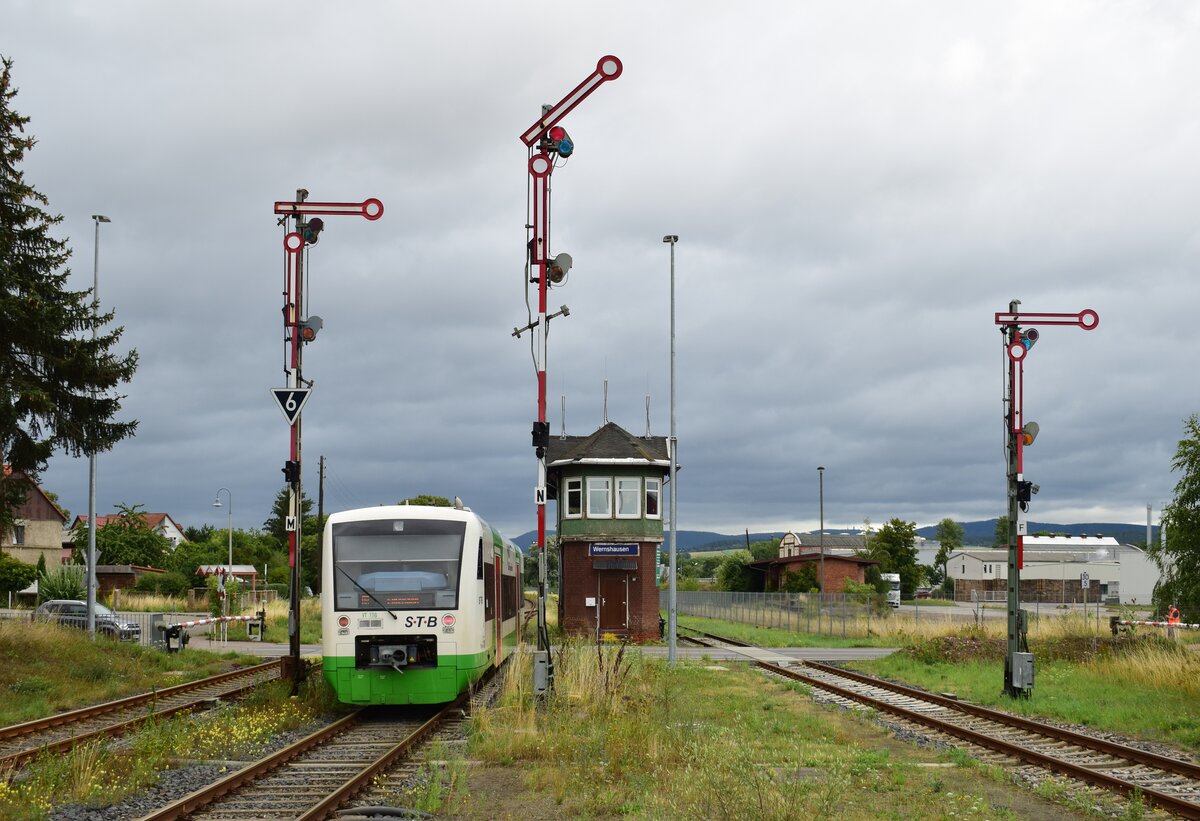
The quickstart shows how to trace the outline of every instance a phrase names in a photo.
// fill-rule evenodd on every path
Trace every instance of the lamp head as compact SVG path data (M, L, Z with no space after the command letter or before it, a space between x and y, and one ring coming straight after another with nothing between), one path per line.
M99 223L109 223L112 221L107 216L101 215L92 215L92 219Z
M676 243L679 239L677 235L667 235L663 237L663 242L672 244Z

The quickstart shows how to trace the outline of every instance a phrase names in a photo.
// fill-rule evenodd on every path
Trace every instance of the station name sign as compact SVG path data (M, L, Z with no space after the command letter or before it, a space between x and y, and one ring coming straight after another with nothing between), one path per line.
M605 557L622 556L635 557L639 556L640 545L636 544L594 543L589 545L589 557Z

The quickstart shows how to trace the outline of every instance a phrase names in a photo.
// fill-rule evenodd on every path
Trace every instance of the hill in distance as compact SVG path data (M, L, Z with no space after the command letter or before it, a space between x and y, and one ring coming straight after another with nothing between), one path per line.
M1146 537L1145 527L1126 523L1087 523L1065 524L1031 522L1027 525L1031 534L1042 532L1069 535L1111 536L1123 544L1143 545ZM677 550L681 552L711 552L741 549L746 546L747 534L730 535L704 531L679 530L676 534ZM989 546L993 543L997 520L993 519L959 523L964 529L964 544L968 546ZM527 551L536 541L536 531L530 531L517 537L515 543ZM759 532L749 534L749 542L781 538L785 532ZM936 539L936 525L917 528L917 534L928 540ZM826 528L825 532L833 534L853 534L856 530ZM1158 526L1152 527L1152 539L1158 540ZM547 534L553 536L553 530Z

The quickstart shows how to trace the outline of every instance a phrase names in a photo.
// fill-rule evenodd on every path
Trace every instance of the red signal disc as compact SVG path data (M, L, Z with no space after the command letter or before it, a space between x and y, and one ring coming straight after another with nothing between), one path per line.
M349 619L345 616L341 616L338 620L339 626L343 627L347 627L349 624Z

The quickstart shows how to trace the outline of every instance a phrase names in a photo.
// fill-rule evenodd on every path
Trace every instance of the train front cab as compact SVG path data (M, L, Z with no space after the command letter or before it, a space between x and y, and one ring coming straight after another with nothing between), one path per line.
M408 557L405 563L394 562L398 540L388 530L397 520L410 533L440 529L436 516L446 517L446 508L399 507L391 516L381 517L382 508L370 509L371 520L357 519L342 513L326 527L324 556L326 579L335 580L323 616L326 653L322 669L342 702L361 704L397 704L440 703L452 700L516 645L516 619L495 619L496 609L504 616L517 607L509 602L511 590L519 592L520 555L493 530L471 514L453 517L462 524L457 560L452 563L457 589L436 589L441 582L433 571L411 569L423 559ZM373 570L371 560L352 562L370 554L358 537L379 537L392 542L390 564L387 557L378 560L393 570ZM427 588L419 592L385 588L416 587L417 581Z

